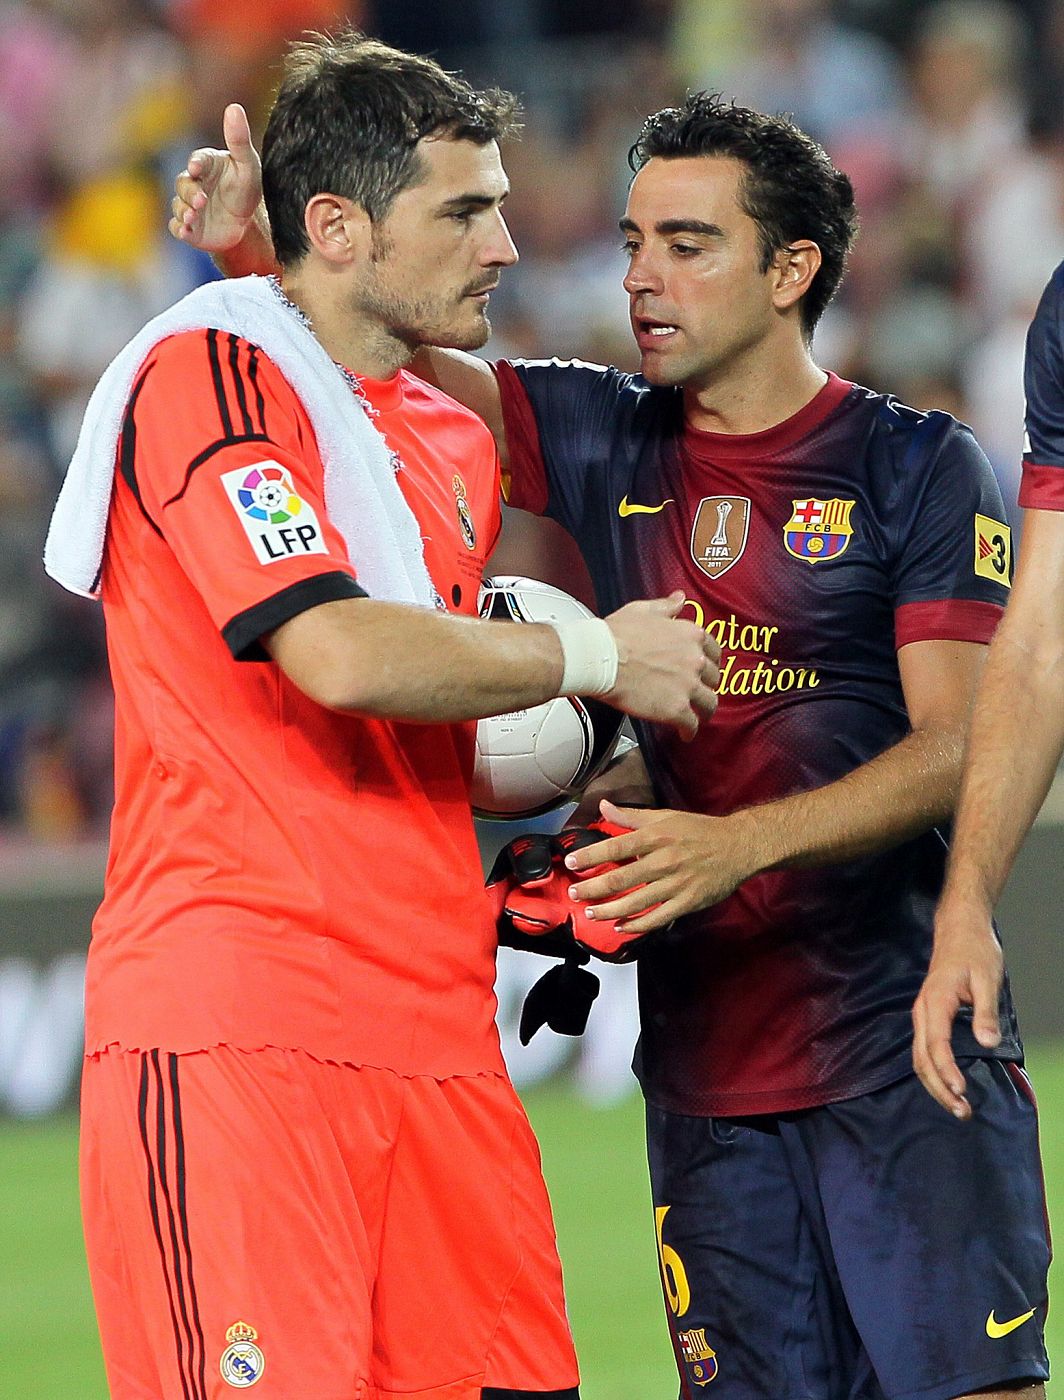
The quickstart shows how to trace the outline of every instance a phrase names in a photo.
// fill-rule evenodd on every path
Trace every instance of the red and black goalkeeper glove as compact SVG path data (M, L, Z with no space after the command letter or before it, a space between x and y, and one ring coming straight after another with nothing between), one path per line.
M565 867L564 858L571 852L625 833L628 829L600 819L585 826L571 826L554 835L528 834L517 837L500 851L486 882L495 911L500 944L555 957L572 955L575 947L607 962L631 961L646 934L629 934L618 928L616 920L587 917L587 906L575 903L568 894L572 884L619 868L609 861L576 874Z
M617 867L607 863L576 876L565 868L564 859L569 852L623 833L628 829L600 820L583 827L567 827L556 835L528 834L516 838L501 850L486 881L495 912L500 945L565 959L542 976L527 994L520 1017L519 1038L525 1046L540 1027L546 1024L557 1033L577 1036L584 1033L592 1004L599 992L599 979L584 966L591 954L608 961L623 962L634 956L635 947L643 935L625 935L612 920L587 920L586 910L569 899L568 890L573 881Z

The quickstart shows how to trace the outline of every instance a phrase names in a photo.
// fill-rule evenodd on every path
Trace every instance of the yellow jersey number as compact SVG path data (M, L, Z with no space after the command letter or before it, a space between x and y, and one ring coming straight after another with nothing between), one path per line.
M659 1259L666 1296L671 1310L676 1317L682 1317L688 1310L691 1300L691 1292L683 1262L675 1249L663 1242L663 1226L665 1218L671 1206L655 1207L655 1222Z

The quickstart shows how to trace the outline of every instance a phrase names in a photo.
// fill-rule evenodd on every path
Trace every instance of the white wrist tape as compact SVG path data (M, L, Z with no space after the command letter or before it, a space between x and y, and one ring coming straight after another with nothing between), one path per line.
M612 690L616 683L619 661L617 645L613 634L606 621L596 618L589 618L576 621L551 622L561 642L564 662L563 677L557 694L595 696L605 694Z

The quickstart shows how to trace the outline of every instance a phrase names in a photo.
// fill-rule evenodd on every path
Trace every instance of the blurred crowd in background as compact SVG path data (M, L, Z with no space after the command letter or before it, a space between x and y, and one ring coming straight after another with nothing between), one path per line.
M1064 250L1064 4L1051 0L462 0L0 0L0 733L0 837L67 840L104 835L111 805L111 707L100 611L49 583L38 564L47 520L90 390L110 358L148 318L215 272L207 259L167 238L165 225L174 177L195 145L218 144L224 103L243 101L260 135L286 40L346 21L401 47L432 54L478 84L496 83L520 93L527 124L503 155L514 187L506 212L523 258L493 297L491 355L571 356L633 368L618 225L628 179L627 151L645 114L704 87L765 111L790 113L854 180L863 226L845 287L817 332L817 359L838 372L923 408L943 407L972 425L999 474L1007 503L1014 508L1022 441L1024 335L1041 289Z

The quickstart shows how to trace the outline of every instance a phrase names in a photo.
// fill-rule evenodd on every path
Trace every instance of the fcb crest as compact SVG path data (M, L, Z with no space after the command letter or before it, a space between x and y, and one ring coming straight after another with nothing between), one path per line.
M677 1337L683 1359L689 1368L693 1380L697 1386L706 1386L717 1376L718 1368L715 1351L708 1345L704 1327L678 1332Z
M710 579L717 579L739 561L746 547L750 520L750 498L735 496L717 496L702 499L695 514L691 538L691 552L695 563Z
M827 499L808 498L792 501L793 511L783 530L785 547L794 557L813 564L838 557L846 550L854 533L849 518L856 501L837 498Z

